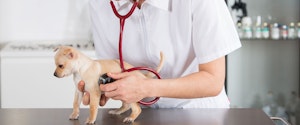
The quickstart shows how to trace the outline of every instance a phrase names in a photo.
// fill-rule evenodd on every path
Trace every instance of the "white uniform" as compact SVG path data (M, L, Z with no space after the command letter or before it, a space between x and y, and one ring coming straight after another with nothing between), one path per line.
M123 36L123 60L135 66L146 66L152 68L156 68L159 63L161 50L165 56L165 62L162 70L160 74L162 78L177 78L198 71L198 65L209 62L230 53L240 47L241 45L232 20L224 0L146 0L140 9L136 8L133 14L126 21ZM119 58L118 47L120 26L119 19L114 14L110 5L110 0L91 0L90 5L92 21L93 37L96 49L97 55L100 59L114 59ZM229 103L228 98L224 90L216 97L189 99L162 98L155 104L150 107L156 108L229 108ZM116 7L119 13L124 15L130 10L132 3L128 0L122 0L118 2L114 1Z

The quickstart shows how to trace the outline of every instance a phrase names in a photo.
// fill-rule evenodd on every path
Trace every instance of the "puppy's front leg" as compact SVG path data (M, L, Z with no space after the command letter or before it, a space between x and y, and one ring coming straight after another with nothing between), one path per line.
M75 92L73 104L73 111L71 115L69 117L70 120L77 120L79 116L80 109L80 105L82 100L83 93L77 90Z
M86 122L86 124L93 124L95 123L98 111L98 107L100 99L100 92L96 91L98 90L94 90L90 92L90 115Z

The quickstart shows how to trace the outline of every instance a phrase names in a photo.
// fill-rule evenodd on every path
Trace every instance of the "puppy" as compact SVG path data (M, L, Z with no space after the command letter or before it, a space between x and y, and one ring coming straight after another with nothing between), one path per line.
M101 75L108 72L121 72L120 64L120 60L94 60L90 58L74 48L67 46L58 46L53 52L57 52L54 58L55 58L56 70L55 68L54 76L60 78L68 76L73 74L73 79L75 83L76 89L79 81L83 80L85 83L85 91L90 92L90 109L89 107L90 112L89 116L86 122L88 124L94 124L97 116L98 111L98 107L101 93L99 88L98 81ZM123 102L121 108L114 110L108 112L111 114L120 114L130 109L132 110L131 114L122 121L128 123L135 121L134 120L138 117L141 112L140 106L136 103L127 104ZM80 105L82 101L83 93L77 89L76 90L73 105L73 111L69 118L70 120L74 120L78 119L79 115L79 111ZM158 73L161 69L164 61L164 57L162 53L160 53L161 59L159 65L156 70ZM152 77L155 75L144 74L138 71L133 71L136 73L144 77ZM124 65L126 69L132 68L132 66L124 61Z

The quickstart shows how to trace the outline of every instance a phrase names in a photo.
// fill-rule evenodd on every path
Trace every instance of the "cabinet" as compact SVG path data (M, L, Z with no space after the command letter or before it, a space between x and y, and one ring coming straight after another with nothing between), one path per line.
M265 96L269 91L273 91L276 95L280 96L277 101L283 105L287 102L289 98L292 91L298 92L299 84L299 40L276 40L278 41L270 40L242 40L243 47L235 52L228 56L228 94L230 98L233 107L250 107L261 108L264 104Z
M8 45L1 53L1 108L72 108L75 89L76 89L73 82L72 76L64 78L57 78L53 75L55 68L54 58L54 54L53 49L45 50L34 50L30 51L20 50L10 50ZM117 108L121 106L121 101L110 100L104 108ZM91 57L95 57L94 51L85 50L84 53Z
M228 56L227 73L227 84L228 95L231 101L232 107L249 108L258 108L263 109L270 116L275 116L284 118L294 125L300 125L300 109L294 109L292 112L289 107L291 100L300 98L299 93L300 86L299 84L300 72L299 74L300 65L299 61L300 55L300 39L287 40L257 39L242 39L242 48L233 53ZM267 0L263 1L255 0L242 0L247 4L248 16L252 18L252 22L254 23L257 16L261 16L263 22L267 20L270 15L272 18L272 22L276 22L280 24L288 24L291 22L300 22L300 8L299 10L300 0L294 0L283 1L277 0ZM273 107L269 110L265 110L272 103ZM292 114L291 112L298 114L296 115ZM295 93L297 94L295 98Z

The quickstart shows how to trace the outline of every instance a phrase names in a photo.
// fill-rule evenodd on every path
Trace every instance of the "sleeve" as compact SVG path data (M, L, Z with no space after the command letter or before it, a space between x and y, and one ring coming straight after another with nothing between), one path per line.
M241 44L234 24L228 9L224 0L192 0L192 27L193 25L192 32L192 38L195 54L199 64L205 63L209 62L226 55L237 49L241 47Z

